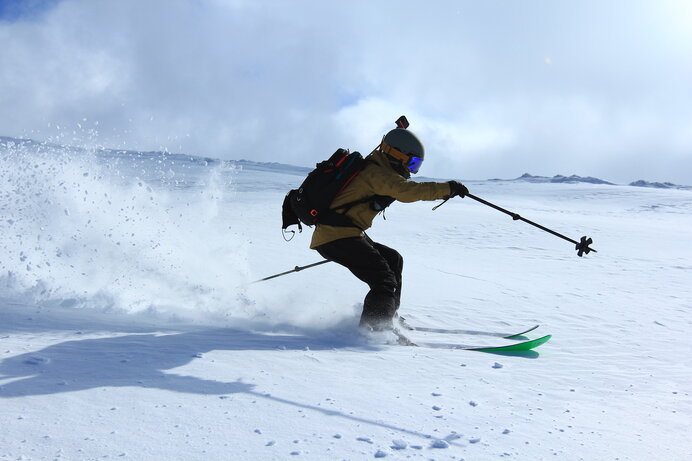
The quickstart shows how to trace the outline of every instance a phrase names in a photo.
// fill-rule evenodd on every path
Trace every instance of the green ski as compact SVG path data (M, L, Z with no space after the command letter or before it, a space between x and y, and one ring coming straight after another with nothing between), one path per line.
M464 349L485 352L518 352L531 350L545 343L551 339L552 335L547 335L542 337L535 339L512 344L511 345L488 347L463 347Z
M393 333L397 336L399 344L408 346L432 348L443 349L452 349L469 350L482 352L499 353L503 353L524 352L529 351L545 343L551 339L552 335L547 335L539 338L506 345L496 346L479 346L450 343L440 343L414 342L397 330Z

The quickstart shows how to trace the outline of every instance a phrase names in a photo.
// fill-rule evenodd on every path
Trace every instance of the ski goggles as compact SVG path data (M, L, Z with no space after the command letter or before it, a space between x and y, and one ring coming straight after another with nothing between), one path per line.
M409 161L405 164L410 172L414 174L418 173L419 170L423 162L423 158L415 156L410 156Z
M416 174L419 170L423 162L423 157L418 156L404 153L382 141L380 148L383 152L395 158L403 163L411 173Z

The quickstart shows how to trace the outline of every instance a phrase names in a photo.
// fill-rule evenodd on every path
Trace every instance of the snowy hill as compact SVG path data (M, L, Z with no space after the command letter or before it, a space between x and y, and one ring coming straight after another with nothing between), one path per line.
M252 281L322 259L308 248L310 229L286 243L280 233L280 208L285 192L299 184L308 168L149 152L77 149L1 138L0 149L0 459L261 460L488 459L690 460L692 453L687 434L692 413L690 348L692 251L687 230L692 228L692 194L687 190L562 181L470 181L471 192L572 237L592 236L597 253L578 259L571 244L468 199L454 199L433 212L432 203L394 204L368 233L374 239L399 250L406 259L401 313L412 325L466 331L458 334L410 332L420 342L490 345L512 343L489 333L513 333L540 323L530 337L553 333L553 339L530 354L508 355L393 345L388 335L363 335L355 326L366 287L333 262L259 284Z
M291 174L303 177L312 170L312 167L298 166L273 162L257 162L243 159L237 160L221 160L197 155L179 154L158 151L152 152L143 152L127 150L100 148L93 151L96 156L111 159L128 159L134 163L138 161L147 160L160 163L176 162L215 165L222 162L250 171L265 171L286 174ZM514 179L504 179L496 178L487 180L493 182L515 182L576 184L580 183L616 185L615 183L589 176L585 177L574 175L567 176L557 175L550 177L532 175L527 172ZM66 147L58 144L41 142L29 139L22 139L0 136L0 149L30 149L40 151L48 149L54 151L85 152L84 148ZM692 189L692 186L677 185L669 182L652 182L644 180L637 180L628 184L632 186L640 187ZM412 179L419 181L434 181L438 179L421 175Z

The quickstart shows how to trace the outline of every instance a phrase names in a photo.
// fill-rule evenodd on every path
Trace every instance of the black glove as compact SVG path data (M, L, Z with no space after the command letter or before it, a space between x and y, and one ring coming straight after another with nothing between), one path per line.
M469 192L466 186L461 183L453 180L448 182L451 191L450 198L457 196L464 198Z

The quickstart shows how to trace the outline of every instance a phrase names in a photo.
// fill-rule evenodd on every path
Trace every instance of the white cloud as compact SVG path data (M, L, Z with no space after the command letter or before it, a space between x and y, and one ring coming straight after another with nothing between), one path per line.
M98 143L144 150L161 148L226 158L248 158L311 165L340 146L366 151L377 143L398 116L405 113L428 149L423 175L466 178L509 177L528 171L537 174L587 174L622 182L640 178L692 183L692 141L689 137L692 70L692 43L689 39L690 8L678 1L507 2L411 1L299 2L162 0L146 1L64 0L42 14L0 24L0 47L3 51L0 72L0 134L45 137L55 132L54 127L99 122Z

